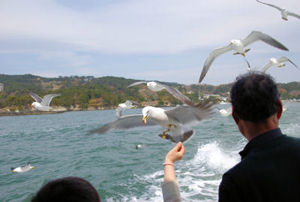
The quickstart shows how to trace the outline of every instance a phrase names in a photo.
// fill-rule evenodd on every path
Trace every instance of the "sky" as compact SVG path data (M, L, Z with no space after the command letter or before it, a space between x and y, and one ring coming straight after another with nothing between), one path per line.
M32 74L47 77L70 76L74 75L99 77L106 76L113 76L144 80L154 80L187 84L197 84L205 61L211 51L229 44L231 39L243 39L254 30L260 31L271 36L289 48L288 52L274 48L260 41L249 45L250 51L246 54L252 69L260 69L269 62L269 58L285 56L298 65L299 69L289 64L282 68L272 67L268 72L279 82L300 81L300 19L290 16L288 21L281 20L280 11L252 0L233 0L227 1L211 0L73 0L0 0L0 74ZM242 57L229 52L220 56L214 61L202 83L216 85L233 82L238 75L247 72L247 66ZM300 0L266 0L266 2L274 4L300 14Z

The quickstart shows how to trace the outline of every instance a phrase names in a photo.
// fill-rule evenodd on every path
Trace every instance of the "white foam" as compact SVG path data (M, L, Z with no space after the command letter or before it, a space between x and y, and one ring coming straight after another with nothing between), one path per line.
M197 153L194 158L191 162L191 164L198 165L205 165L209 167L211 169L216 170L220 172L223 172L234 166L239 160L239 158L237 154L232 153L232 151L228 152L223 151L222 149L217 142L213 142L208 144L204 145L199 148L198 149Z
M223 151L223 150L216 141L208 144L200 146L195 156L191 160L185 161L183 160L176 163L176 173L178 182L180 186L182 201L217 201L218 189L221 179L222 174L238 162L239 158L236 151ZM134 176L137 181L149 182L150 185L147 192L139 197L135 196L127 196L121 201L162 201L163 199L161 187L163 180L163 170L161 170L142 176Z
M292 136L299 137L300 135L298 131L300 130L300 124L296 123L292 123L290 124L289 124L286 126L283 125L283 128L281 128L284 135L285 134L289 136Z

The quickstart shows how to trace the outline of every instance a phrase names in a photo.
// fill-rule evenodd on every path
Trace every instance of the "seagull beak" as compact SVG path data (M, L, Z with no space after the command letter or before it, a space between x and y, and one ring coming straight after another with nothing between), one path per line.
M35 169L35 166L33 166L32 169Z
M241 53L241 55L245 57L245 53Z
M146 125L147 120L148 116L148 115L144 116L143 116L142 120L144 125Z

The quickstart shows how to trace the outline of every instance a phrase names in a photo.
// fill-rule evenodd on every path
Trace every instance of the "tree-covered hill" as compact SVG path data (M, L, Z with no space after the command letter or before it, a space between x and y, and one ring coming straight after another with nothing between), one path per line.
M129 79L118 77L103 77L97 78L90 76L76 76L52 78L46 78L29 74L23 75L8 75L0 74L0 83L4 83L4 90L0 94L0 108L14 108L20 110L31 108L31 104L34 100L27 94L31 91L41 96L52 93L60 93L61 96L54 98L51 105L62 106L68 109L100 109L116 107L118 104L127 100L133 100L139 102L143 106L148 104L161 106L165 105L169 106L181 103L165 91L157 92L152 92L143 85L128 88L126 87L137 80ZM198 102L200 96L207 94L221 95L226 97L231 87L231 83L217 86L207 85L183 85L175 83L164 83L177 88L195 102ZM278 85L283 99L290 98L300 98L300 82L293 82Z

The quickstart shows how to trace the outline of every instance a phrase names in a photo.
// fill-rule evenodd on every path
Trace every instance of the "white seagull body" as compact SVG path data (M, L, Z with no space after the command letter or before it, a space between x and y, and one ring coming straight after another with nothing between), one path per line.
M288 107L289 106L283 105L283 112L287 111Z
M123 111L127 109L131 109L135 107L134 106L132 102L133 101L127 100L126 102L122 103L120 103L116 109L116 114L117 118L120 118L122 115Z
M281 8L275 5L267 3L262 2L258 0L255 0L258 2L269 6L275 8L281 12L281 15L282 19L288 21L288 16L292 16L297 18L300 19L300 15L299 15L295 13L289 12L287 9Z
M30 165L30 163L27 163L27 165L22 166L14 168L11 168L11 172L21 173L29 171L35 168L35 167Z
M271 58L269 63L262 68L264 69L260 70L265 73L270 67L275 66L279 67L280 68L285 66L284 62L290 62L292 64L296 67L297 67L297 65L291 61L291 60L286 57L282 57L277 59L275 58Z
M226 117L232 114L232 108L230 107L227 109L218 109L219 114L222 116Z
M235 53L233 54L240 54L244 56L250 49L246 49L246 46L256 41L260 40L274 47L279 48L279 49L288 51L288 49L283 45L279 42L268 35L258 31L252 31L245 39L239 40L235 40L237 39L231 40L231 41L229 45L212 51L206 60L199 79L199 84L203 80L211 65L214 60L220 55L233 50ZM248 66L249 68L249 64L248 62Z
M127 129L135 127L140 127L144 125L152 126L155 125L160 125L165 129L162 134L158 135L164 139L168 139L173 142L183 142L190 138L195 131L191 129L190 125L201 122L201 120L209 118L212 114L211 104L206 103L202 103L194 107L190 106L180 106L170 110L149 106L144 107L141 114L123 116L116 120L110 123L103 125L101 128L91 131L91 133L97 133L101 134L114 129Z
M40 97L36 94L32 92L29 93L30 95L36 102L33 102L32 105L34 108L40 111L50 111L51 107L50 106L49 107L50 103L54 97L59 96L61 95L59 94L50 94L46 95L42 98Z
M134 86L142 84L146 84L148 88L152 91L157 92L162 90L166 90L174 97L183 103L188 105L190 106L194 106L194 104L188 97L184 95L177 89L167 85L162 84L158 82L150 81L152 82L142 81L138 81L140 82L136 82L128 86L128 88Z

